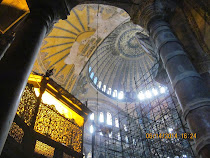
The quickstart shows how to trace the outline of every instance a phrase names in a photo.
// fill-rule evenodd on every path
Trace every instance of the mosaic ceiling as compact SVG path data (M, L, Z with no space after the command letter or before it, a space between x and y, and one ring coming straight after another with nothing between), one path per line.
M34 66L33 71L43 74L47 71L46 70L54 68L54 73L52 79L62 86L67 90L71 92L77 80L80 73L95 50L108 35L117 27L121 24L126 22L130 20L129 16L126 12L121 9L115 7L103 5L89 4L79 5L72 9L71 13L66 20L61 20L56 24L51 32L45 39L43 43L40 51ZM131 40L131 44L136 45Z

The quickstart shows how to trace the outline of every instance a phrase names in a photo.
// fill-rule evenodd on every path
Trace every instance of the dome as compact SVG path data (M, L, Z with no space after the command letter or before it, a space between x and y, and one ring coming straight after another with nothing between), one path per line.
M155 63L155 58L151 55L152 53L148 54L149 43L144 45L142 43L141 44L137 38L142 37L145 39L148 39L148 35L143 30L140 26L136 25L131 22L126 22L115 29L100 45L96 50L90 59L88 64L89 76L91 80L93 85L97 88L104 94L113 98L118 98L122 99L122 96L126 94L132 97L132 95L136 95L136 87L135 83L143 77L143 75L151 69Z

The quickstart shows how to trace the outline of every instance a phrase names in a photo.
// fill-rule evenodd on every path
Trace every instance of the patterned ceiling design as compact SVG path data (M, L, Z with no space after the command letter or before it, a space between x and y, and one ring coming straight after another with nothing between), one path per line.
M156 58L151 54L154 54L152 47L150 42L145 43L146 41L144 40L144 45L136 38L145 39L148 41L148 36L139 25L135 25L131 22L126 23L121 25L112 32L101 44L92 56L88 65L89 67L89 74L91 79L94 86L98 87L101 92L112 97L114 90L126 92L135 92L135 80L137 81L141 79L143 75L144 75L153 67L156 62ZM112 90L111 94L108 93L110 87ZM106 90L104 90L103 85L106 85ZM99 84L100 80L102 83Z
M52 79L62 86L70 92L73 88L77 80L79 75L96 48L116 27L125 22L130 20L129 16L126 12L121 9L112 6L92 4L85 4L83 5L79 5L72 9L69 17L65 20L60 20L54 27L52 31L45 39L42 45L41 49L34 66L33 71L43 74L47 71L46 70L54 68L54 73Z

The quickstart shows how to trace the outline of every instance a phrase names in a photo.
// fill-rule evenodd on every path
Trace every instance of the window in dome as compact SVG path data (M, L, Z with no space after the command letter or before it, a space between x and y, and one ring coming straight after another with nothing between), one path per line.
M102 82L100 80L97 85L98 88L100 89L102 85Z
M108 125L112 125L112 117L111 113L107 112L107 123Z
M127 131L127 127L124 123L124 130Z
M93 112L90 116L90 120L94 120L94 114Z
M91 72L92 68L90 66L89 69L89 74Z
M102 90L104 93L106 90L106 85L103 85Z
M95 77L94 79L94 83L96 86L97 81L97 77Z
M92 80L94 76L94 72L92 72L90 76L90 77Z
M100 122L104 122L104 116L103 112L100 112L99 119Z
M113 97L117 97L117 90L114 90L113 93Z
M115 127L118 127L119 129L119 123L118 118L115 118Z
M107 94L110 95L111 95L112 91L111 88L108 88Z
M118 94L118 99L123 99L124 98L124 94L123 91L120 91Z

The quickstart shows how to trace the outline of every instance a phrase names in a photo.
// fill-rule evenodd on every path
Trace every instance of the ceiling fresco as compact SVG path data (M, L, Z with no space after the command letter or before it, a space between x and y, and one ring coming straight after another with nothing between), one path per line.
M66 20L61 20L55 25L53 29L49 34L44 40L40 51L36 61L32 70L38 73L45 73L46 70L54 68L54 73L52 79L62 86L70 92L73 88L77 80L80 73L95 50L100 44L115 28L124 23L130 20L129 15L123 10L112 6L92 4L86 4L82 5L79 5L72 9L71 13Z

